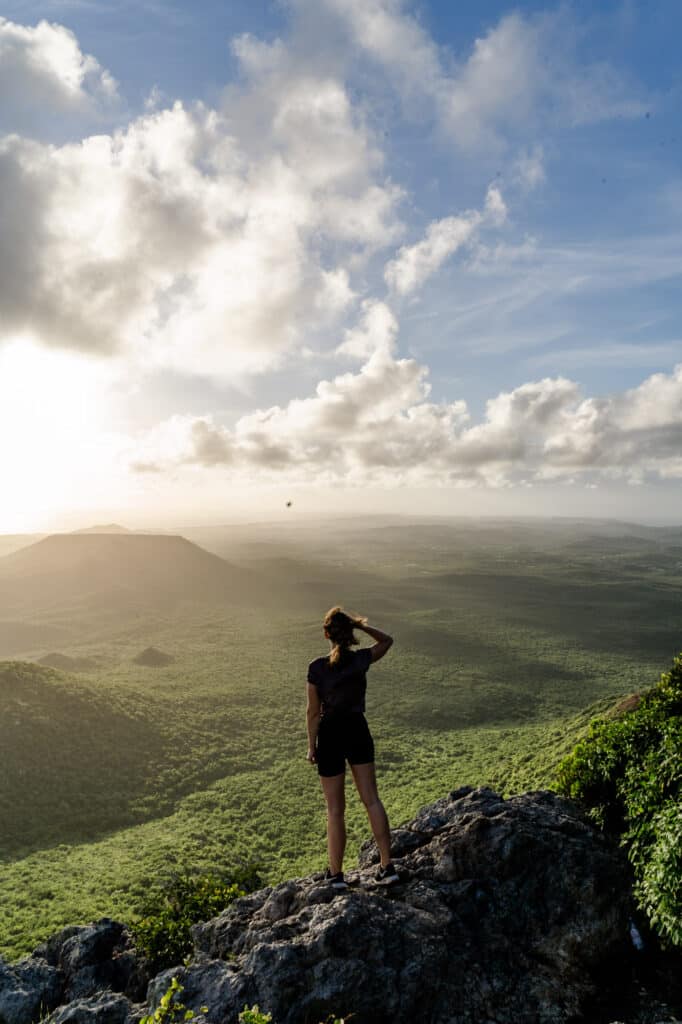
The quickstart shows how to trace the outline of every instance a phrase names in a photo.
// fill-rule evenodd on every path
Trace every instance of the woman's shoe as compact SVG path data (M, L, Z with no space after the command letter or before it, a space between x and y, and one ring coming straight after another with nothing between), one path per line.
M334 890L341 891L348 889L348 885L344 877L343 872L339 872L335 874L332 874L331 870L327 869L324 879Z
M375 884L384 885L394 884L399 882L399 876L393 864L390 863L384 867L379 867L374 877Z

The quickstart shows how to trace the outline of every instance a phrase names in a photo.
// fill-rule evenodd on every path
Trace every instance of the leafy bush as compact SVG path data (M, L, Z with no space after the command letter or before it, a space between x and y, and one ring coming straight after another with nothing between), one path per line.
M605 830L621 836L634 870L636 895L653 928L665 942L682 946L682 655L674 659L671 671L662 675L657 685L643 694L634 708L616 716L592 723L587 736L560 765L558 776L559 789L565 794L586 804L593 819Z
M195 1011L188 1008L181 1002L179 998L185 987L180 984L177 978L173 977L170 986L161 999L159 1005L152 1015L145 1016L141 1019L140 1024L177 1024L181 1021L188 1023L197 1020ZM208 1011L208 1007L202 1006L199 1012L203 1014Z
M146 1016L141 1019L140 1024L180 1024L180 1021L189 1023L198 1020L194 1011L188 1008L178 1000L184 988L174 976L171 985L162 998L154 1014ZM239 1024L271 1024L273 1016L269 1013L261 1012L259 1006L256 1004L251 1007L245 1006L238 1018ZM345 1019L331 1016L323 1024L345 1024ZM208 1011L208 1007L202 1006L199 1012L205 1015Z
M239 1015L239 1024L270 1024L273 1016L269 1013L264 1013L260 1011L258 1003L249 1008L245 1006L243 1011Z
M193 950L190 929L193 924L216 916L235 899L262 885L257 865L251 865L228 874L220 873L194 874L190 872L174 875L161 887L153 891L140 908L140 918L132 926L136 948L145 959L151 971L157 971L181 962Z

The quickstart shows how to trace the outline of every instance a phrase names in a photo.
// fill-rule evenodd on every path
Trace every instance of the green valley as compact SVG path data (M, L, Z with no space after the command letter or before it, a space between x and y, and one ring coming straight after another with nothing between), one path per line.
M395 635L395 648L369 675L368 716L377 744L380 788L393 824L412 815L420 805L461 784L487 784L506 793L551 784L555 768L594 714L620 697L651 685L682 646L679 593L682 580L682 530L605 522L381 519L184 530L181 537L127 533L64 535L17 548L0 559L0 730L2 735L0 893L4 909L0 951L17 957L60 926L107 914L130 920L148 888L185 868L222 868L257 860L269 882L325 865L323 802L314 770L305 761L304 703L307 663L326 650L320 622L328 606L341 602ZM349 794L349 866L368 829L359 802ZM56 653L86 667L64 672L37 662ZM173 659L158 667L134 661L149 646Z

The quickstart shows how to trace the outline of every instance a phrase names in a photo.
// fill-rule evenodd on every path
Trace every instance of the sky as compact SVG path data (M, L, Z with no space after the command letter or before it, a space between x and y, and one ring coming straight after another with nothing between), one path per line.
M387 512L444 515L565 515L682 523L682 71L678 51L682 14L678 0L508 4L499 0L248 0L195 3L159 0L5 0L0 15L0 532L46 531L112 521L140 527Z

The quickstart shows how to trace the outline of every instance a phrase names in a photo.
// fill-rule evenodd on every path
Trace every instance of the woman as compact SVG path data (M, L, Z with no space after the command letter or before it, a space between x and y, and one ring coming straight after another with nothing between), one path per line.
M393 644L392 637L368 625L366 619L348 616L341 607L333 607L324 618L324 634L331 644L330 655L313 660L308 669L307 701L308 761L316 763L327 806L327 831L329 866L325 876L334 889L348 888L343 873L343 861L346 839L344 814L345 808L345 762L349 762L357 790L366 809L380 856L380 864L375 877L377 884L390 884L399 880L391 860L389 823L377 790L374 761L374 745L364 714L365 707L366 673L370 665L383 657ZM373 646L354 652L350 648L358 644L353 630L365 631L375 642Z

